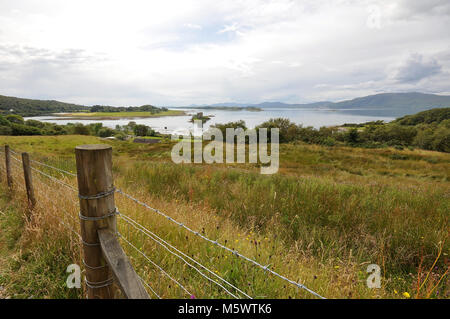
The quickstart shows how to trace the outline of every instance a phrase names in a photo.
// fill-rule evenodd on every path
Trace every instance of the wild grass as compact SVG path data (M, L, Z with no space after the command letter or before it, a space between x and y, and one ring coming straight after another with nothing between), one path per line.
M280 171L277 175L261 176L257 165L175 165L170 160L170 142L154 145L138 145L126 142L104 141L88 136L55 137L6 137L2 142L17 150L29 151L33 158L74 172L73 148L80 144L106 142L114 148L114 172L116 185L136 197L211 238L252 258L330 298L403 298L403 291L417 298L448 298L448 257L449 177L450 159L448 154L416 150L366 149L283 144L280 150ZM43 295L32 291L43 289L38 283L24 284L13 271L4 282L16 282L7 289L21 297L28 295L58 297L81 297L82 293L64 288L66 266L73 262L80 264L80 249L74 236L49 213L65 218L66 223L78 230L76 193L68 200L67 192L47 179L35 174L39 197L33 225L1 225L2 229L25 229L20 236L21 250L32 246L35 258L22 264L24 277L36 265L57 262L45 255L61 256L58 279L52 278ZM117 194L116 204L122 213L129 216L253 297L266 298L311 298L308 294L228 253L199 239L158 215ZM163 248L119 218L118 223L120 233L181 283L197 298L227 297L223 290L209 282ZM139 274L164 298L190 298L187 294L122 240L122 244ZM366 287L367 265L372 263L380 265L382 272L382 288L370 289ZM6 207L24 201L24 192L17 191L9 195L14 199L1 202ZM54 175L74 185L75 179ZM16 216L25 208L15 207ZM7 251L18 251L16 245Z

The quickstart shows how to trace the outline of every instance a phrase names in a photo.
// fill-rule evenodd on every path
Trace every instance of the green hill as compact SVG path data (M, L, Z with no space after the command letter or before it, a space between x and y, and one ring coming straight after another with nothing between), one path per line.
M403 117L397 119L392 123L397 123L401 125L406 125L431 124L439 124L443 121L450 119L450 108L438 108L420 112L416 114L411 115L407 115Z
M53 100L43 100L29 99L5 96L0 95L0 114L17 114L23 116L31 116L46 115L57 112L68 112L85 111L89 109L87 106L61 102Z

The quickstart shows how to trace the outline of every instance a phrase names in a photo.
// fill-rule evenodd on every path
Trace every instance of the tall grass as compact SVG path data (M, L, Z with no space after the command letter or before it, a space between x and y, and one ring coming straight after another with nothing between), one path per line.
M447 272L449 199L449 158L447 154L421 151L369 150L298 145L281 145L280 174L269 176L259 175L257 166L236 165L231 168L224 165L175 165L169 161L170 144L144 146L123 142L108 142L114 146L114 175L118 187L196 230L258 261L330 298L398 298L406 290L414 297L448 297ZM216 273L254 297L287 298L310 298L308 294L195 237L158 215L117 194L116 204L122 213L131 217ZM62 246L68 249L58 251L69 261L80 263L81 253L75 237L49 213L55 214L78 230L76 195L69 201L66 190L35 174L39 197L33 226L26 226L24 234L31 248L37 242L47 245L49 252ZM197 298L229 297L221 288L207 281L191 268L140 232L119 219L118 224L120 233L182 284ZM17 149L31 151L32 157L67 170L74 171L73 148L76 144L99 142L91 137L67 137L9 138L8 143ZM164 298L189 298L190 296L122 240L122 244L139 274ZM366 285L366 266L371 263L380 264L382 271L382 289L369 289ZM67 291L62 282L66 265L60 265L60 288L47 291L50 296L66 297ZM45 250L39 248L32 264L45 259ZM14 202L23 201L25 193L18 191L11 195ZM75 179L54 175L74 185ZM18 296L26 296L18 283L14 291L22 291ZM56 174L43 168L47 173Z

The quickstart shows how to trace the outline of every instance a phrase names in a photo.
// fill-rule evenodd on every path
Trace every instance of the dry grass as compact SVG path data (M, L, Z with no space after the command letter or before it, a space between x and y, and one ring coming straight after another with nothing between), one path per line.
M144 147L114 142L114 172L117 186L132 195L211 238L254 259L291 279L298 281L324 296L331 298L404 298L401 293L408 291L413 298L448 298L447 265L448 210L448 155L434 152L381 150L367 150L340 148L331 149L315 146L287 145L282 150L281 176L265 181L253 173L259 168L240 166L231 171L224 166L178 166L165 162L167 149L162 145ZM19 270L11 266L0 278L0 285L4 285L9 294L16 297L28 296L66 298L82 297L84 293L65 288L66 268L69 263L81 264L81 252L78 240L58 219L78 232L78 207L76 194L34 173L39 206L33 211L32 220L23 222L23 231L12 249L16 255L7 257L20 263ZM257 298L308 298L312 296L230 254L205 242L149 210L116 193L116 204L121 212L137 221L248 294ZM207 281L183 262L119 218L118 224L121 235L138 247L197 298L229 298L222 288ZM34 152L34 157L67 170L73 170L74 162L67 152L77 144L92 143L91 137L17 138L7 140L15 148ZM164 298L190 298L190 294L181 289L123 241L123 246L139 274ZM323 225L336 239L325 241L318 223L303 213L307 207L320 216L324 211L316 204L319 197L319 203L338 206L341 214L363 208L363 219L353 214L334 216ZM290 196L289 190L298 187L297 180L311 186L311 198L304 197L301 209L293 192L286 206L269 210L272 197ZM374 261L382 267L382 289L368 289L366 285L366 266ZM15 178L17 187L10 200L2 200L2 212L13 203L24 203L25 195L21 188L20 167L15 167ZM25 205L18 205L5 216L26 212ZM372 226L366 219L385 209ZM75 186L75 180L53 172L55 176ZM363 240L359 248L351 246L356 237ZM374 246L377 250L375 260L367 251ZM399 261L388 259L394 248ZM294 225L295 215L303 216L300 224ZM387 233L383 227L401 232L395 235ZM413 261L403 271L402 260ZM202 189L202 182L209 182L214 183ZM42 275L35 277L37 264ZM399 155L409 157L401 160L394 159ZM265 194L266 187L276 189ZM435 225L440 217L443 224ZM253 181L250 188L245 183ZM388 269L395 269L393 276ZM0 220L9 219L2 215ZM301 228L299 233L291 232Z

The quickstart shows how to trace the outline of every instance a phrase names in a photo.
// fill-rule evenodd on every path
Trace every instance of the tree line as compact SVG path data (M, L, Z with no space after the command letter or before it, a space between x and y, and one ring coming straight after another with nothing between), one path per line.
M268 120L255 128L256 132L261 128L279 128L279 139L280 143L300 142L330 146L340 145L370 148L390 147L403 148L418 148L446 152L450 152L450 108L438 108L399 118L389 123L378 121L356 124L346 124L341 126L316 128L298 125L285 118L276 118ZM79 123L71 123L64 125L37 121L32 119L24 120L21 116L13 114L0 115L0 135L68 135L72 134L81 135L90 135L102 137L109 137L113 136L124 141L129 135L140 136L163 136L148 126L136 123L132 121L122 126L118 125L114 128L104 127L102 123L94 123L86 125ZM215 124L214 127L219 128L226 137L226 128L238 128L247 129L245 121L236 121L223 124Z
M444 152L450 152L450 108L438 108L411 115L405 116L388 123L381 121L376 121L359 124L345 124L341 126L316 128L298 125L285 118L277 118L268 120L255 128L256 132L261 128L279 128L279 139L280 143L286 143L299 141L310 144L316 144L328 146L342 145L349 146L371 148L390 147L395 147L399 149L416 147L422 149L439 151ZM213 126L219 128L225 136L225 131L227 127L248 129L244 121L239 121L222 124L217 124Z
M70 123L63 125L53 123L43 122L31 119L25 120L20 115L10 114L5 116L0 115L0 135L10 135L14 136L31 135L89 135L103 137L114 137L120 140L125 140L129 135L142 136L161 136L154 130L148 126L131 121L126 125L118 125L114 128L105 127L101 122L84 125L81 123Z

